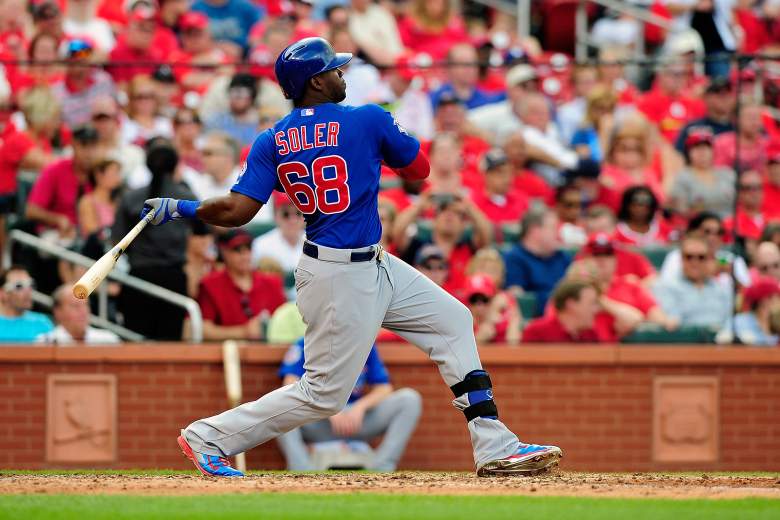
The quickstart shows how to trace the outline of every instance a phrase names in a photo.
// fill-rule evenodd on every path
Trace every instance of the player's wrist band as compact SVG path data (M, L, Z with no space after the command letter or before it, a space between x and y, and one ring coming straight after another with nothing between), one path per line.
M200 201L184 200L179 200L177 204L177 210L183 218L193 219L196 218L196 212L199 207L201 203Z

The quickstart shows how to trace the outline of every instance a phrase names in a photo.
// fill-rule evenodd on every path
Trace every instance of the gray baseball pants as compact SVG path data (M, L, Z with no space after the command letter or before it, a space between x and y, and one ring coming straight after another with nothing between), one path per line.
M421 409L421 398L418 392L409 388L402 388L391 393L376 406L365 413L361 430L346 438L334 434L328 419L305 424L278 437L277 442L285 457L289 471L305 471L313 469L306 443L331 441L339 439L369 441L384 434L382 442L374 452L373 461L367 469L378 471L394 471L417 424Z
M437 365L446 385L451 386L464 380L466 375L481 368L475 340L471 313L465 306L411 266L386 252L380 252L372 261L350 262L351 252L369 250L343 250L319 246L318 259L303 255L295 272L297 303L307 327L304 348L306 372L298 382L277 389L261 397L215 416L193 422L182 433L195 452L219 456L231 456L248 450L302 425L334 415L343 409L365 363L381 326L393 331L425 352ZM520 446L517 437L499 420L477 417L467 423L477 467L515 453ZM455 407L462 410L470 405L465 394L452 401Z

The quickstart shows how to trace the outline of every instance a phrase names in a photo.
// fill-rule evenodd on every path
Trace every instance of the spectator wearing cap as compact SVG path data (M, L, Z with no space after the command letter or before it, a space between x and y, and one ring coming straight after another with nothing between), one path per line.
M585 124L588 113L588 99L592 91L598 84L598 73L594 65L577 65L572 68L571 77L574 93L574 99L562 104L556 111L556 119L563 143L571 142L576 131Z
M23 343L32 342L37 335L53 330L54 326L51 321L46 315L32 311L32 292L36 284L24 266L15 265L4 270L0 269L0 342L16 342Z
M53 85L52 89L62 108L62 121L71 128L89 122L92 102L99 97L115 96L115 87L110 76L100 68L92 66L93 52L93 45L88 39L77 39L67 42L65 48L66 67L64 78Z
M536 295L539 308L543 308L552 290L565 273L571 261L569 255L560 250L560 242L558 236L558 218L554 211L540 205L530 208L522 218L519 241L504 254L506 269L506 287L518 292L528 292Z
M687 95L684 91L687 73L683 62L669 60L661 64L657 72L657 79L655 87L641 97L637 103L637 107L657 128L662 136L670 143L674 143L680 131L687 121L702 117L706 111L703 100Z
M54 36L60 41L64 35L63 24L63 19L60 5L57 0L36 0L30 2L30 6L34 30L35 34L45 33ZM21 12L16 14L20 16Z
M760 239L766 220L762 211L764 194L763 189L763 177L759 171L750 169L743 172L738 176L737 190L737 204L735 216L731 216L724 219L724 227L728 233L733 232L737 238L744 241L748 254L752 254L754 247Z
M509 134L502 147L514 172L513 181L513 187L526 195L529 200L537 200L547 203L553 200L555 191L542 177L533 170L528 168L529 160L526 150L526 144L521 130ZM595 174L598 175L598 169Z
M96 328L89 325L90 310L88 300L79 299L74 296L71 284L64 284L57 288L52 296L54 302L53 315L57 325L53 330L40 334L35 339L36 343L60 346L82 344L104 345L120 343L120 338L113 332Z
M98 133L92 125L83 125L73 130L73 157L60 159L50 164L42 170L35 182L28 198L26 209L26 217L45 228L56 229L62 238L74 236L77 219L77 201L80 195L91 190L89 183L89 172L100 156L101 149L98 145Z
M583 197L581 191L574 184L568 183L559 187L556 191L554 208L558 217L559 225L558 232L562 244L567 247L580 247L585 243L587 236L582 224L583 202Z
M472 194L472 200L491 222L495 224L516 223L527 209L529 204L526 194L514 188L513 180L514 173L506 155L501 148L496 148L489 151L483 158L484 188Z
M289 273L294 271L301 257L304 239L305 220L300 212L285 193L275 192L273 196L273 216L276 227L253 240L252 245L252 264L257 265L263 258L270 258L276 260L282 267L284 271Z
M415 256L413 265L419 271L434 282L437 286L444 287L449 274L449 265L445 253L439 247L434 244L428 244L421 247Z
M740 171L751 169L761 171L765 169L767 161L767 152L769 145L769 139L765 134L762 120L763 106L754 101L748 101L741 105L738 124L739 134L735 131L724 132L715 137L713 144L714 159L715 165L733 167ZM739 157L737 157L737 139L739 139Z
M429 97L422 87L422 77L425 72L425 67L430 65L430 60L423 56L417 56L410 53L404 53L399 56L392 67L384 72L380 98L399 124L420 140L430 140L434 134L433 107ZM376 3L371 5L379 7Z
M210 28L212 36L219 46L230 55L241 58L248 48L248 37L251 29L262 17L261 9L253 3L247 0L196 0L192 5L191 9L206 15L210 21Z
M752 262L751 276L754 284L756 280L763 278L768 278L773 279L780 284L780 248L775 242L769 241L762 241L758 246L753 257Z
M374 64L389 66L394 64L404 50L397 24L395 17L383 6L368 0L351 0L350 5L348 28L353 39L358 46Z
M716 270L714 252L706 240L695 236L688 236L682 240L680 248L682 261L682 276L674 279L660 278L653 287L654 296L665 313L678 321L683 326L700 326L718 330L727 327L731 321L733 302L731 290L716 281L712 275Z
M592 343L603 341L596 329L596 317L600 310L598 290L586 281L572 280L566 280L559 284L552 293L551 300L556 312L549 313L544 316L530 321L523 331L523 343Z
M570 140L571 144L577 152L580 157L592 160L599 163L603 160L610 136L613 129L617 97L614 92L604 85L595 85L588 93L585 99L586 105L582 123L574 130Z
M771 325L772 314L780 313L780 287L776 278L762 277L757 280L743 292L743 311L734 317L734 332L741 343L750 345L773 346L778 345L778 335Z
M437 194L427 190L420 197L417 202L399 214L394 225L394 242L406 263L412 264L419 249L430 242L436 245L447 255L450 272L444 288L452 294L459 294L464 286L466 265L475 251L491 242L492 235L490 222L470 200L458 195L446 194ZM436 212L432 222L430 239L424 239L413 234L413 226L422 214L432 209ZM469 221L473 228L470 236L465 236L464 232Z
M183 179L188 184L199 200L203 200L221 195L228 192L238 179L239 173L238 163L241 151L238 143L229 134L219 131L210 131L203 138L199 148L203 163L203 171L199 172L188 168L183 175Z
M252 143L256 134L256 130L259 120L258 114L254 107L255 100L258 93L257 80L249 74L240 73L233 76L227 88L227 93L229 104L226 110L211 115L204 123L207 130L217 130L225 132L238 141L242 147Z
M690 219L684 236L691 236L706 240L711 250L715 252L715 256L717 263L716 271L714 275L717 282L733 292L733 278L742 286L749 286L751 282L750 273L744 259L740 256L736 255L724 246L725 231L722 220L717 214L709 212L701 212ZM667 254L659 274L662 279L669 281L676 280L682 276L682 264L681 251L678 247Z
M173 134L171 120L159 114L159 104L156 86L151 77L145 74L138 74L129 81L127 92L129 100L127 108L127 118L123 121L121 138L124 143L131 143L142 147L150 139L154 137L161 137L170 138Z
M38 172L53 161L52 141L60 129L60 106L47 87L36 87L26 91L21 97L20 104L26 125L26 130L10 130L0 140L0 251L4 251L5 215L12 213L15 209L17 197L17 175L22 170Z
M674 146L682 155L686 153L686 143L690 133L701 130L709 130L712 135L716 136L734 130L733 119L736 96L729 79L722 77L711 78L705 90L703 98L706 108L705 116L689 121L680 131Z
M623 194L617 217L615 236L616 240L625 244L641 248L662 246L675 238L675 231L662 215L659 202L652 190L647 186L640 185L627 188Z
M464 300L472 314L474 321L475 340L480 343L497 343L518 344L520 337L520 329L521 317L515 299L503 292L499 292L493 279L485 274L473 274L466 279L464 291Z
M105 20L96 16L97 4L96 0L72 0L67 3L63 27L65 33L68 38L90 38L95 44L95 50L102 56L106 56L113 48L116 42L110 24Z
M538 77L533 65L522 63L512 67L506 74L505 82L507 95L507 99L502 101L485 105L469 111L468 120L482 131L491 135L494 143L499 144L522 128L522 124L515 111L515 107L526 94L539 92Z
M197 300L203 313L204 325L204 340L243 339L263 340L262 327L263 321L268 319L277 307L286 302L281 278L275 275L261 273L253 269L251 254L252 236L243 229L234 229L217 236L217 244L224 263L224 268L206 275L201 282Z
M149 183L150 175L145 165L145 152L138 146L131 143L124 142L121 137L121 128L123 115L117 102L113 97L103 96L95 99L91 106L91 122L98 134L98 144L101 149L100 155L115 160L120 164L122 178L128 187L132 189L145 186Z
M446 62L447 80L443 85L431 93L431 100L433 105L437 105L440 97L445 91L455 94L465 105L468 110L492 103L499 102L504 99L504 95L496 95L483 90L478 86L479 76L479 66L476 48L468 43L458 43L449 49Z
M723 218L733 212L735 192L735 174L731 168L723 166L715 166L713 160L713 134L708 128L695 128L688 132L688 136L685 142L685 154L686 167L675 178L669 196L669 205L687 219L694 214L703 211L713 211Z
M109 62L117 65L109 65L107 69L117 84L125 85L138 75L151 75L154 71L154 64L164 61L167 56L161 47L154 45L154 39L158 24L155 9L145 5L136 7L130 12L126 29L119 35L117 43L109 55Z
M380 101L383 94L383 87L379 71L374 65L361 59L359 54L360 50L353 40L349 30L345 27L331 27L326 36L331 43L335 52L352 54L354 58L340 68L343 72L343 78L346 83L346 97L342 103L346 105L359 106Z
M409 49L416 52L426 52L436 61L444 60L449 50L456 44L468 40L468 36L464 22L458 13L454 5L446 0L413 0L410 7L401 19L398 26L403 44Z
M764 187L764 195L762 207L762 212L768 221L780 221L780 142L775 142L768 147L767 158L767 164Z
M181 294L187 295L187 280L183 269L186 259L187 242L191 231L201 235L206 232L200 222L180 222L171 226L149 227L134 240L133 245L126 253L132 275ZM137 222L145 200L149 198L168 196L179 199L195 199L196 197L187 186L175 180L173 176L178 164L178 153L166 138L152 138L146 145L146 164L151 174L151 181L148 186L125 192L120 200L111 234L114 240L121 239ZM166 340L181 340L184 309L124 286L120 295L119 307L125 317L125 326L151 339Z
M173 70L177 81L185 91L205 92L215 73L214 67L228 63L231 59L222 49L214 45L209 28L209 20L205 14L195 11L190 11L181 15L178 20L178 25L181 43L181 49L177 51L171 56L171 60L174 65Z

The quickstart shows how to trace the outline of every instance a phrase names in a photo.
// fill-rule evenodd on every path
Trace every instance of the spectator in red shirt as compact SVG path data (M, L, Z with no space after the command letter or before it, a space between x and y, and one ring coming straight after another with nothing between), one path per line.
M408 14L401 19L398 27L402 42L408 48L416 52L426 52L435 60L444 60L449 49L455 44L469 39L462 19L454 12L453 4L447 0L414 0Z
M619 105L634 105L639 95L638 89L626 79L624 62L631 57L628 51L622 47L602 47L599 51L598 71L599 81L604 84L612 88L617 96Z
M521 130L511 134L504 143L503 148L514 172L513 187L522 192L530 199L540 200L546 203L550 203L554 197L554 190L542 177L532 170L527 167L528 158L526 154L526 146Z
M475 340L480 343L497 343L518 344L520 337L520 327L521 319L515 299L504 292L498 292L497 287L491 277L485 274L474 274L467 278L464 290L464 299L472 314L474 321Z
M181 49L171 54L171 62L176 64L173 68L176 79L185 91L195 91L204 94L215 74L213 67L227 63L230 59L223 50L215 45L210 33L208 17L203 12L191 11L180 16L178 24L180 31Z
M706 108L702 100L697 98L687 96L684 92L687 74L684 63L673 62L662 65L658 72L656 88L641 97L637 104L637 108L647 116L658 128L662 136L670 143L674 143L680 130L687 121L704 116Z
M736 220L736 229L735 233L738 239L743 240L749 256L751 256L761 236L766 220L762 212L762 208L764 195L763 190L763 180L761 174L755 170L746 170L738 176L738 185L736 218L730 217L724 220L724 227L729 235L732 231Z
M99 158L98 134L94 127L86 125L73 130L73 157L61 159L44 168L32 188L26 205L26 217L44 227L56 229L61 238L74 237L77 220L76 207L79 196L91 189L88 183L88 173Z
M427 182L423 180L413 180L401 179L401 184L397 187L380 191L380 198L392 201L395 205L398 212L405 210L417 200L419 196L427 187Z
M564 280L556 288L550 297L556 312L547 314L528 323L523 332L523 342L528 343L542 343L569 342L590 343L602 341L595 329L595 319L600 309L598 291L590 284L584 281Z
M17 99L23 91L36 86L51 86L62 79L64 73L63 68L52 63L59 60L60 56L58 50L60 42L56 36L48 33L41 33L34 36L30 42L27 52L27 57L31 63L10 70L6 69L6 75Z
M646 186L633 186L624 192L617 217L618 221L616 226L615 237L617 241L637 247L654 247L667 244L674 236L674 231L661 214L659 202L652 190Z
M527 195L513 188L513 180L514 174L506 156L502 149L496 148L488 152L483 158L484 188L472 194L472 200L492 223L498 225L508 223L517 223L529 206Z
M154 70L154 66L147 63L161 62L167 58L162 49L153 45L155 32L157 28L157 19L154 10L146 6L139 6L133 10L130 16L126 30L119 37L116 45L109 55L109 61L122 63L115 66L109 66L108 71L116 82L120 84L126 84L136 76L142 74L151 74Z
M31 8L35 34L45 33L53 35L60 41L64 37L63 20L60 4L55 0L39 0L31 2ZM21 17L21 12L17 14Z
M466 120L466 109L462 102L452 93L443 93L439 99L439 103L435 108L435 124L437 133L450 132L456 136L460 147L460 154L462 161L461 167L465 176L463 180L475 185L479 185L479 161L483 154L490 149L489 143L480 137L479 132Z
M586 212L584 222L589 239L576 258L580 258L598 241L598 237L605 236L612 243L617 261L616 276L630 276L639 281L645 286L649 286L655 280L656 272L653 266L645 256L611 239L615 232L616 218L610 209L604 206L596 205L591 207Z
M775 145L769 148L767 159L767 164L763 196L762 212L768 221L780 221L780 146Z
M731 167L739 170L754 169L758 171L763 171L767 162L767 151L769 144L769 139L764 133L762 121L762 106L755 102L747 102L741 106L738 125L739 131L739 137L735 131L723 133L715 137L713 147L715 165ZM736 147L737 136L739 139L739 162L737 165Z
M466 179L462 170L462 160L460 156L460 149L457 137L454 133L445 131L437 134L430 143L428 151L430 166L430 173L427 179L427 188L433 192L441 194L447 193L458 196L464 195L464 191L474 191L481 186L481 179L477 180L476 176Z
M219 236L217 241L225 268L206 275L201 282L198 298L204 321L204 340L249 339L262 340L262 322L267 319L274 310L286 301L281 280L278 276L252 271L251 250L252 235L241 229L233 229Z

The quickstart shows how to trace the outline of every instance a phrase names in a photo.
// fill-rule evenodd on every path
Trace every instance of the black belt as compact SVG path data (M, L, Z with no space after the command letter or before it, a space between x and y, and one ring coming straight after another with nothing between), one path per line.
M350 262L362 262L374 260L376 252L373 248L369 250L361 252L352 252L350 255ZM312 258L317 259L319 255L318 248L316 245L309 242L304 242L303 249L303 253Z

